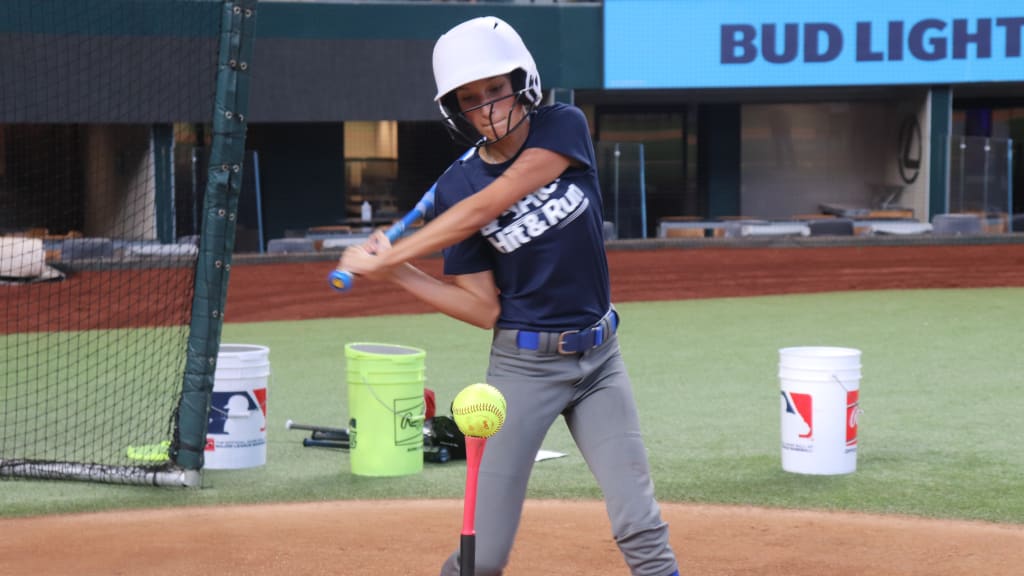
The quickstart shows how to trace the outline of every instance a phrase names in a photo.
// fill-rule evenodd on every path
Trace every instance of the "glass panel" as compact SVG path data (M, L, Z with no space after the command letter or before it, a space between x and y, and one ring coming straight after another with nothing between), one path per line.
M605 221L610 223L614 235L606 239L624 238L647 238L647 226L644 159L645 146L640 143L597 142L596 150Z
M1012 205L1011 179L1012 141L1007 139L955 136L951 139L950 162L950 180L948 204L948 212L1007 213Z
M684 110L676 111L628 112L598 112L599 118L597 141L615 144L639 143L643 145L646 195L647 226L645 230L632 232L638 238L653 234L657 219L663 216L697 215L696 185L689 185L686 160L686 115Z

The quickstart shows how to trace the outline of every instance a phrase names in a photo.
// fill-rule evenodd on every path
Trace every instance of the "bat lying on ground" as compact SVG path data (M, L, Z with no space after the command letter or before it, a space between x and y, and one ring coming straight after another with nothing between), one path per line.
M464 458L465 448L460 446L460 442L464 442L463 437L453 434L454 424L449 417L436 417L424 426L424 443L423 448L424 460L428 462L444 463L454 459ZM345 450L351 449L349 430L316 425L298 424L289 419L286 423L286 429L311 431L310 437L302 439L302 446L307 447L330 448ZM445 426L439 430L434 425L435 421Z
M317 440L323 440L342 441L346 443L349 441L349 431L345 429L295 423L289 419L286 423L286 429L306 430L312 432L312 439Z

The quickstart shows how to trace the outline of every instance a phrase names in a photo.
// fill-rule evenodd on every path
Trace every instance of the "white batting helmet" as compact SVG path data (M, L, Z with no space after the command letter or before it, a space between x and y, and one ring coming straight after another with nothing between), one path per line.
M534 59L517 32L506 22L496 17L489 16L471 19L456 26L441 36L436 43L433 52L433 68L437 91L435 98L449 127L462 132L454 119L460 114L460 110L452 95L455 89L470 82L511 73L513 91L517 93L518 100L530 108L540 105L542 98L540 78Z

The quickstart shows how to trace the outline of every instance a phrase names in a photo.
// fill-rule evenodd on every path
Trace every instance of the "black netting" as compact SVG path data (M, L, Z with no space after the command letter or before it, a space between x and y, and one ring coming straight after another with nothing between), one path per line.
M178 151L205 145L213 110L222 2L200 0L6 0L0 4L0 398L0 476L71 477L118 481L117 466L162 467L174 432L174 413L181 393L198 250L193 227L182 231L175 196Z

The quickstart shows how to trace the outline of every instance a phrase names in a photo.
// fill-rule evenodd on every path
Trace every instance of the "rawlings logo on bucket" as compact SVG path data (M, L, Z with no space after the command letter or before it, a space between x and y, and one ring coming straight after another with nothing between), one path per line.
M855 447L857 444L858 418L859 414L859 390L847 391L846 429L846 447Z

